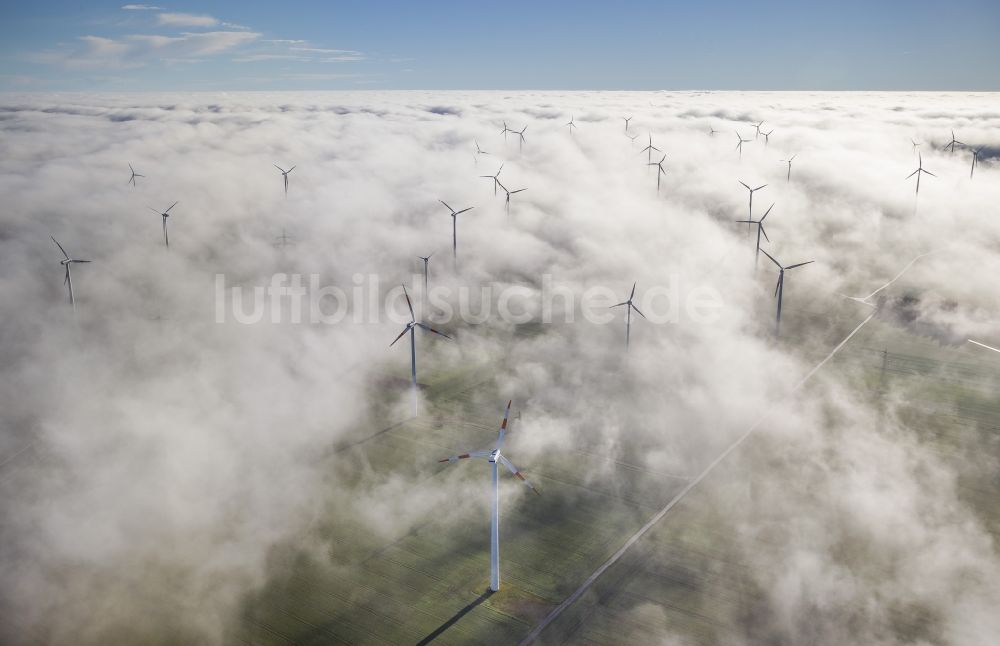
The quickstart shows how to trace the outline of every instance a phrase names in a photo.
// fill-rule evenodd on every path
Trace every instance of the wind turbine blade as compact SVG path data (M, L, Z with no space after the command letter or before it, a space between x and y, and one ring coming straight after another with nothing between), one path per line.
M629 302L630 307L637 313L645 319L646 318L644 314L633 304Z
M148 208L153 212L157 214L158 215L162 215L162 213L151 207L146 207Z
M467 208L454 213L454 215L457 215L471 210L476 207L469 207Z
M511 191L510 194L513 194L521 192L528 190L527 188L521 188L523 189L518 189L514 191Z
M439 203L440 202L444 205L453 213L454 213L454 209L452 209L452 207L442 200L439 199Z
M764 185L762 185L752 190L755 191L759 190L767 186L766 184Z
M765 230L762 224L759 224L759 228L764 237L767 241L768 242L770 242Z
M763 215L759 221L761 224L770 212L774 205L774 203L768 207L768 208L764 215Z
M634 296L634 295L636 288L637 282L634 282L633 287L631 291L630 296L628 300L631 301Z
M58 241L52 236L50 236L50 237L64 255L65 259L69 260L70 258L64 249Z
M929 175L933 177L937 177L935 174L929 171L923 170L922 172Z
M536 495L541 495L531 482L527 480L521 472L509 459L502 455L497 455L498 459L503 463L512 474L524 482Z
M415 316L411 301L405 288L405 285L403 285L403 289L406 300L411 316L411 322L415 322Z
M293 166L286 172L288 173L292 172L296 167L297 166Z
M779 277L777 281L776 286L774 293L774 297L777 297L777 295L783 279L783 274L779 274Z
M494 448L499 451L503 443L508 423L509 414L512 401L509 400L505 410L504 416L498 434L498 438Z
M169 213L170 210L180 202L176 202L169 207L169 208L164 211L164 213Z
M908 179L919 172L920 172L920 169L918 169L916 170L905 178L906 179Z
M788 270L806 265L807 265L812 263L816 261L808 261L800 263L798 263L790 266L784 268Z
M69 262L78 263L89 263L93 261L87 260L80 260L74 259Z
M490 451L479 450L481 451L474 451L453 456L439 460L439 463L448 462L455 462L462 459L485 457L490 455Z
M394 340L390 345L389 347L391 347L410 330L411 325L408 325Z
M765 250L761 249L761 250L775 265L779 267L779 269L783 269L779 262L770 255Z
M443 333L426 325L418 322L415 325L425 330L443 337L449 339L453 339L448 335Z
M752 189L747 185L743 182L738 180L740 184L744 186L747 190L752 192Z
M275 164L273 164L280 172L284 174L286 171L279 166Z

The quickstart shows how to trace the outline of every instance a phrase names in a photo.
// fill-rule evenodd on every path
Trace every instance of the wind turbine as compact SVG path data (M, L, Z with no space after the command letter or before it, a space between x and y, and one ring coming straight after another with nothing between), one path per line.
M482 150L479 145L477 140L474 140L475 144L476 150L474 157L475 162L478 164L478 157L482 155L490 155L487 151Z
M663 152L663 151L656 147L652 145L651 136L651 132L649 135L649 144L639 152L646 152L649 154L647 155L648 159L647 160L648 164L651 164L651 157L652 151Z
M790 181L790 177L791 169L792 162L796 156L794 153L789 159L785 160L779 160L783 163L788 163L788 168L787 172L786 181Z
M624 302L609 307L613 308L621 306L626 306L627 315L626 338L626 351L629 347L630 337L630 331L631 311L633 310L645 319L647 317L633 304L633 299L636 288L636 283L634 283L629 298Z
M914 139L910 138L910 139L912 146L912 152L917 152L918 147L922 145L922 142L916 142Z
M766 184L759 186L756 188L752 188L740 180L739 183L745 187L749 192L749 201L748 220L752 220L752 201L754 192L758 191L767 186ZM750 228L748 224L748 230Z
M491 551L490 568L490 590L496 592L500 587L499 560L499 496L498 463L502 463L511 473L525 483L536 495L540 495L536 488L528 481L522 473L511 461L501 454L501 450L505 437L509 416L511 401L508 402L500 428L497 440L492 450L472 451L443 459L438 461L453 463L461 459L474 458L486 458L491 468L492 501L491 516L491 534L490 547Z
M514 132L514 131L508 128L506 123L504 120L503 125L503 129L500 133L504 135L505 143L507 140L507 133L510 132Z
M918 160L919 162L918 169L904 179L908 179L914 175L917 175L917 180L915 194L919 194L920 178L921 174L927 174L933 177L937 177L936 175L922 168L922 155L918 154Z
M632 120L633 116L629 116L631 117L622 117L625 123L625 131L627 134L629 127L629 122Z
M69 299L75 313L75 300L72 282L70 265L74 263L89 263L92 261L71 258L62 246L54 237L50 237L64 255L64 259L59 262L65 267L65 275L64 284L68 286Z
M759 254L761 250L760 244L761 234L769 242L766 232L764 229L763 222L775 204L772 204L760 219L755 221L749 218L746 220L737 220L738 223L748 223L748 225L757 224L757 233L755 257L755 272L758 266Z
M180 202L175 202L171 206L161 213L151 207L148 208L162 217L162 225L165 243L166 246L169 247L169 243L167 225L167 220L169 216L169 211Z
M499 187L504 190L506 194L506 198L505 203L506 214L509 219L509 210L511 198L511 195L521 192L526 191L527 188L518 189L513 191L508 190L501 182Z
M499 183L498 179L499 175L502 170L504 163L502 162L499 169L495 175L484 175L479 177L484 178L488 178L493 180L494 186L494 190L495 196L497 193L497 187Z
M808 261L787 266L783 266L769 254L765 250L761 250L779 268L779 275L775 290L775 294L777 298L777 311L775 333L776 338L780 331L781 311L782 307L783 287L784 277L785 271L809 264L815 261Z
M424 292L425 298L428 291L428 267L429 259L434 255L433 251L432 253L425 257L421 256L417 256L423 261L424 287Z
M519 152L523 151L523 144L525 141L524 133L529 125L525 125L521 131L511 131L519 136Z
M746 143L750 141L749 139L743 139L737 130L736 132L738 139L738 143L736 148L739 153L739 158L742 159L742 147L743 143Z
M709 136L713 136L719 132L712 127L710 125Z
M457 216L462 213L472 210L475 207L469 207L456 212L455 210L442 200L438 200L447 208L448 208L453 219L453 261L457 266Z
M763 133L765 137L765 146L766 148L769 144L769 137L771 133L772 135L774 131L773 127L769 132Z
M971 149L972 156L972 160L970 172L970 179L972 178L974 170L978 164L979 156L983 149L983 145L976 149Z
M287 171L283 169L275 164L273 164L281 173L283 177L285 195L287 196L288 186L289 181L288 178L289 173L293 171L296 166L293 166L289 169Z
M131 172L131 176L129 181L135 189L136 185L135 179L138 177L145 177L144 175L136 173L130 163L128 163Z
M647 164L649 165L658 167L657 178L657 191L659 194L661 177L666 173L662 165L666 157L665 153L662 158L659 162Z
M948 144L946 144L945 148L951 148L950 152L953 154L956 145L960 145L964 146L965 144L959 141L955 138L954 132L952 129L951 133L952 139Z
M758 123L753 124L756 130L755 139L758 139L761 133L761 132L760 128L764 122L763 120Z
M287 246L291 243L292 239L291 237L287 235L285 230L283 227L281 236L276 237L275 246L279 246L283 248Z
M413 400L413 413L417 416L417 384L415 354L415 330L417 327L451 340L451 337L424 324L416 321L414 311L409 297L403 285L404 294L411 316L411 321L389 346L391 347L408 332L410 333L411 357L411 369Z
M573 130L578 127L574 123L575 116L571 116L571 121L565 124L564 125L569 128L569 129L572 135L573 134Z
M630 135L626 133L626 137L628 137L634 146L634 144L636 139L639 135L638 134L634 135Z

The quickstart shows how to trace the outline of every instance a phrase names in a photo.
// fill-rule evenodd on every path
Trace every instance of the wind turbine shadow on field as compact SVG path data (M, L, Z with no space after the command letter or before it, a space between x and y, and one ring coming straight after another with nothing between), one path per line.
M458 612L419 642L416 646L425 646L431 643L438 637L454 625L467 614L487 600L490 596L494 594L494 590L487 589L481 595L458 611Z

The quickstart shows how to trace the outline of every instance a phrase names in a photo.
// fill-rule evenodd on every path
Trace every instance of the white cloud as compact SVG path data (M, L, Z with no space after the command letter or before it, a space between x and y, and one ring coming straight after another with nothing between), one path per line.
M52 50L32 54L29 59L41 63L60 65L69 68L90 69L117 69L141 67L152 62L209 56L224 53L259 39L260 33L239 31L211 31L207 32L187 32L174 36L147 34L134 34L115 39L90 35L79 37L80 47L70 49Z
M233 61L239 63L248 63L266 61L275 61L279 60L303 62L308 62L312 59L300 56L284 54L252 54L233 58Z
M261 34L249 32L213 31L207 32L184 33L178 36L140 35L134 35L127 37L130 42L139 44L146 51L150 53L162 53L174 56L200 56L216 54L256 40Z
M320 62L352 62L365 60L365 56L362 52L351 50L347 50L310 47L294 46L289 48L290 51L321 55L317 60Z
M141 4L126 4L121 7L122 10L135 10L142 11L146 10L151 11L156 10L158 11L164 8L156 6Z
M215 18L208 15L202 15L183 13L160 13L157 17L159 25L182 27L209 27L216 26L220 22Z

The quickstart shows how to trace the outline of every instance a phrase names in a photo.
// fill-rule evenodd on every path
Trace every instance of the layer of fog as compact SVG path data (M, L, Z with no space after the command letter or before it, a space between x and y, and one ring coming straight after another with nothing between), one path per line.
M800 377L838 339L815 321L836 314L856 324L868 310L836 294L867 295L918 254L939 250L912 267L905 280L922 295L916 317L958 339L991 334L998 260L997 170L987 156L970 181L968 150L943 151L952 130L967 144L998 149L996 97L985 95L569 93L362 93L145 96L7 95L2 100L0 271L3 432L0 441L2 615L19 618L2 629L16 642L35 632L57 643L98 641L116 629L146 640L164 626L198 640L222 641L232 626L243 593L265 583L268 550L284 542L303 541L330 497L387 541L444 504L444 494L414 485L417 475L376 473L349 487L338 481L336 459L318 457L367 422L372 406L392 397L404 418L409 396L398 389L367 402L372 381L390 371L407 378L404 348L385 348L401 327L391 320L319 325L215 323L215 275L224 274L230 285L265 285L276 272L314 273L347 289L357 275L377 274L386 288L415 279L419 256L432 252L432 283L442 286L516 284L536 290L544 274L578 292L605 285L623 298L636 280L638 297L676 276L682 288L711 287L723 298L715 322L659 325L633 318L631 351L625 358L623 323L554 325L510 344L510 325L496 318L473 328L456 319L439 323L459 340L451 344L419 339L420 362L448 366L499 358L496 408L513 396L527 419L515 449L526 470L546 450L585 444L665 472L694 473ZM890 582L900 591L923 579L952 604L941 608L984 636L994 629L980 603L1000 601L1000 589L986 585L974 599L949 595L973 563L986 573L1000 566L988 537L945 485L953 474L907 469L894 469L894 485L863 504L838 507L854 523L892 511L894 532L869 536L874 546L907 557L906 575ZM768 251L784 262L817 261L788 275L784 323L795 344L772 341L774 268L764 256L754 276L751 236L732 220L746 217L746 192L737 182L769 185L754 198L754 218L775 202L767 221ZM814 391L784 417L783 427L823 442L815 412L826 406L863 408L835 425L847 437L897 433L835 386ZM934 458L909 438L903 458L896 442L833 447L852 469L816 475L827 489L851 483L862 497L883 465ZM824 550L790 536L786 544L809 565L795 570L814 584L826 576ZM52 234L75 256L95 261L73 270L78 312L71 314ZM648 133L667 156L661 194L640 150ZM451 222L439 199L472 211L459 217L459 274L450 270ZM502 161L505 186L529 190L514 197L509 219L487 179ZM934 530L925 513L931 500L962 532L932 532L934 541L905 540ZM806 633L790 619L780 634L789 641L842 642L839 632ZM919 201L905 177L917 167L910 139L922 142L923 166L938 176L922 179ZM171 246L165 250L157 211L179 200L170 218ZM779 489L757 504L806 512ZM803 610L784 595L788 581L771 585L776 609ZM849 521L815 507L811 519L821 528ZM513 130L528 125L524 148L499 133L504 120ZM286 199L275 163L293 170ZM274 246L283 229L297 240L294 247ZM128 187L128 162L147 177ZM750 122L775 130L766 146ZM735 131L752 140L737 157ZM623 116L631 116L635 144L625 137ZM666 309L663 301L638 302L640 309ZM491 154L474 159L474 139ZM781 160L795 154L791 180Z

